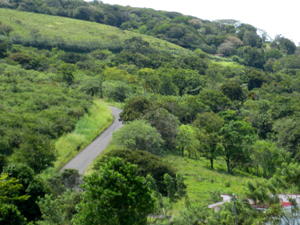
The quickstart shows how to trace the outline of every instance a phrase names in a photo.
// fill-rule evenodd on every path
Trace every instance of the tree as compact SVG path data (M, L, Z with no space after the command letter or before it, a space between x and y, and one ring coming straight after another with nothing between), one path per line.
M271 49L269 50L264 52L264 57L265 55L266 60L273 58L275 59L279 59L283 57L283 54L277 49Z
M78 191L72 192L71 190L67 190L67 191L56 197L52 194L46 194L44 198L39 198L39 201L37 202L42 213L43 222L46 224L59 224L57 225L71 224L72 217L77 213L76 209L76 205L80 203L82 199L82 192L76 192Z
M139 176L147 177L147 175L151 175L155 179L157 187L159 191L163 196L167 196L167 191L166 187L164 183L164 176L167 172L174 180L176 183L176 169L174 168L168 163L164 161L159 157L145 151L125 149L113 149L101 157L94 166L94 170L99 170L99 169L107 159L109 159L112 157L117 157L121 158L126 162L137 165L138 172Z
M150 123L152 127L155 127L158 132L159 133L160 133L162 138L165 142L165 146L170 149L171 149L176 146L176 135L178 131L178 126L180 122L179 121L177 117L170 113L165 109L161 108L155 108L153 109L149 109L142 118L146 120Z
M266 61L264 57L264 51L261 49L256 47L252 48L250 47L246 47L244 51L244 61L247 66L250 66L258 68L263 69L263 67Z
M4 204L0 202L0 223L2 224L9 225L13 225L17 224L19 225L23 225L27 224L27 220L26 219L20 212L15 205L9 204Z
M42 178L35 176L34 171L29 167L23 164L11 164L5 167L3 172L7 174L9 178L14 178L18 180L18 184L22 185L19 191L19 196L26 196L28 200L24 201L16 201L15 204L20 212L26 218L28 222L37 220L41 218L41 212L37 203L39 197L43 197L50 192L48 187Z
M243 41L245 45L250 45L252 47L260 46L261 42L261 38L255 33L257 32L252 32L246 31L244 35L243 36Z
M228 81L230 82L223 83L220 88L224 95L225 95L231 99L231 101L235 101L235 100L243 102L246 97L241 86L236 82L232 81Z
M63 78L61 79L70 85L73 83L75 78L74 77L73 72L74 72L76 68L73 64L68 63L64 63L59 66L58 75L59 73L62 77Z
M203 90L199 93L198 97L205 105L209 106L212 111L216 113L220 111L224 110L230 107L232 104L229 98L220 91L216 90L212 90L207 89Z
M57 151L54 146L52 142L44 136L40 135L41 136L33 135L27 135L25 141L21 144L19 149L17 149L16 148L15 155L17 162L20 162L25 163L33 169L35 173L39 173L46 169L47 168L53 166L55 161L57 157Z
M40 32L39 34L39 29L35 28L30 30L30 36L34 39L35 43L41 36Z
M0 177L0 223L3 224L13 225L16 224L25 225L26 223L26 219L21 213L15 205L11 203L15 202L20 202L20 203L25 201L31 196L23 195L19 195L19 190L22 189L22 186L16 178L9 178L7 174L1 174Z
M5 58L7 55L7 47L8 47L6 43L0 43L0 59L3 58Z
M1 25L0 23L0 33L7 36L10 36L10 33L14 30L12 26L3 24Z
M268 141L262 140L258 140L253 146L253 150L252 155L251 157L253 161L257 166L261 166L263 169L263 174L265 178L270 179L272 176L276 171L276 166L281 166L281 164L287 160L289 155L282 149L278 149L275 143Z
M249 79L248 84L248 90L250 91L255 88L260 88L265 81L266 83L266 77L264 73L262 72L256 71L255 70L251 71L248 75Z
M123 110L121 114L120 115L121 120L126 121L132 121L141 118L141 117L146 111L146 110L150 108L151 104L151 102L147 99L143 97L135 97L131 98L126 102Z
M228 41L225 41L227 42L223 42L220 46L219 44L218 51L218 52L224 55L225 56L230 56L234 54L236 49L234 45L232 45L234 44Z
M78 206L78 212L73 220L74 224L78 224L82 225L86 224L90 225L97 224L120 224L124 225L143 224L147 224L147 216L154 211L154 201L151 196L151 190L147 185L144 178L138 176L137 166L125 162L119 158L112 158L101 166L99 170L91 175L83 178L84 182L82 188L84 189L83 200Z
M144 69L140 69L137 74L138 76L138 82L142 85L144 92L144 98L146 95L146 85L150 85L148 84L151 83L151 79L155 73L155 70L154 70L150 68L142 68Z
M124 102L127 97L129 97L132 92L132 88L127 84L125 82L117 81L105 81L103 85L104 92L104 96L108 98L117 102Z
M147 121L143 120L137 120L127 124L114 133L113 134L113 140L118 144L132 150L144 150L149 152L153 154L160 154L161 152L161 148L164 143L164 141L161 137L161 136L154 127L151 126Z
M188 95L183 95L179 104L179 108L180 110L177 109L177 111L175 115L177 115L182 123L186 124L191 123L194 121L198 113L203 113L201 112L209 111L209 107L199 100L198 96Z
M178 87L179 95L182 96L185 94L193 94L195 95L199 93L200 89L203 86L202 81L197 70L183 69L182 68L174 69L173 68L168 71L171 74L172 78L172 82Z
M6 155L4 155L0 154L0 175L2 172L4 167L7 166L8 162L8 159Z
M212 112L205 112L201 114L198 114L195 120L192 125L197 128L201 131L203 131L203 133L198 136L199 141L201 144L201 152L203 156L210 160L212 170L213 169L214 169L213 161L219 154L218 150L219 148L219 144L220 138L218 134L218 133L220 129L223 125L224 124L224 120L218 115Z
M98 94L100 95L100 98L103 98L103 78L100 74L99 76L91 77L87 77L81 82L83 83L81 87L80 88L81 91L83 91L88 94L92 96L94 96Z
M251 122L252 125L255 129L260 138L265 139L266 139L268 134L272 131L273 120L272 119L271 114L269 109L271 104L269 101L265 100L256 100L258 101L251 100L247 100L243 106L243 109L241 109L241 114L243 118L247 118L249 122Z
M294 42L280 35L277 35L275 38L275 40L273 42L274 45L278 46L280 50L288 54L294 54L296 49L296 46Z
M149 42L148 42L144 40L140 37L133 37L133 38L125 40L124 45L125 43L125 47L124 49L130 53L137 53L135 52L142 54L147 53L149 50L149 46L150 46Z
M173 77L171 73L170 75L169 69L164 68L160 67L160 69L156 71L158 71L159 82L158 85L158 89L157 89L159 94L166 96L167 95L178 95L178 88L173 82Z
M199 142L197 138L198 134L198 130L195 128L191 126L187 125L182 125L179 127L179 131L177 134L177 141L178 145L177 146L181 152L183 158L184 156L184 151L188 151L190 159L191 155L196 155L196 151L199 146Z
M300 156L298 155L296 150L299 149L300 133L300 121L299 119L297 120L289 118L283 118L285 119L277 120L274 124L273 129L275 133L275 139L277 142L278 147L283 148L287 151L291 152L293 158L297 155L298 158Z
M185 206L190 207L189 197L188 196L186 192L186 185L184 184L184 180L182 174L178 172L177 171L176 178L176 183L174 180L170 175L166 173L164 176L164 184L166 187L168 195L168 198L163 198L156 185L156 182L152 176L148 174L146 178L147 182L147 184L153 191L152 195L153 197L156 201L156 209L154 214L152 214L154 218L155 217L161 218L169 223L172 216L167 216L168 212L172 207L173 203L180 199L184 197Z
M165 109L172 114L178 117L178 118L182 118L181 117L180 97L174 96L161 96L157 101L157 105L160 107Z
M220 154L226 162L227 168L228 173L231 173L234 168L239 164L248 163L250 159L250 152L246 147L250 145L254 142L255 138L254 130L249 123L242 121L230 121L220 128L219 135L223 137L221 137L221 142L222 146Z
M59 173L54 175L46 180L47 183L52 190L52 192L56 195L62 195L65 191L70 190L75 190L79 189L79 184L81 184L82 183L81 176L78 172L78 170L72 169L64 169L63 171Z

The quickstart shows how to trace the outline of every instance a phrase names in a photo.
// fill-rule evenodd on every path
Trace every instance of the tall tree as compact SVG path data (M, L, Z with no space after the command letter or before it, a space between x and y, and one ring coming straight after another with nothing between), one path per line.
M178 130L179 123L180 123L177 117L170 113L165 109L161 108L156 108L154 109L149 109L147 113L143 116L143 119L147 120L151 125L151 126L156 128L159 134L160 133L163 140L165 140L165 146L170 149L174 148L176 145L176 141L177 143L176 137Z
M223 126L224 122L224 121L219 115L212 112L204 112L206 113L198 114L197 116L194 122L193 121L193 126L198 128L198 129L203 131L203 133L202 134L198 136L199 141L201 144L201 152L203 156L210 160L212 170L214 167L214 160L219 154L218 149L219 149L218 145L219 145L220 138L218 134L219 130Z
M121 114L120 113L120 118L124 121L132 121L138 119L142 117L146 111L146 110L150 108L152 104L151 103L149 100L143 97L134 97L132 98L131 98L127 101Z
M197 139L198 135L198 130L194 127L188 125L184 125L184 124L179 127L179 131L177 134L177 141L178 145L176 146L180 149L182 156L183 157L184 157L184 153L186 150L189 154L189 159L193 154L196 155L196 151L199 147L199 140Z
M25 163L33 169L35 173L39 173L49 167L53 166L57 156L57 151L51 140L47 139L45 136L41 135L40 136L34 135L27 135L25 141L21 144L19 149L16 149L15 154L16 161L21 163Z
M83 178L84 182L82 188L84 189L83 200L78 206L78 213L73 220L75 225L79 224L82 225L86 224L90 225L97 224L118 224L131 225L138 224L140 225L147 224L147 215L154 211L154 201L151 196L151 190L147 185L144 178L138 176L137 166L125 162L119 158L112 158L101 166L99 170L95 172L91 175Z
M144 98L146 95L146 86L149 86L151 83L151 81L155 73L155 70L154 70L150 68L142 68L144 69L140 69L137 74L138 76L138 83L140 83L142 85L144 93Z
M282 149L278 149L275 143L268 141L262 140L258 140L253 146L253 150L251 158L252 158L254 163L258 165L256 166L261 166L263 170L263 174L265 178L270 179L272 176L276 171L277 167L278 167L289 158L289 154L287 153Z
M223 136L221 138L222 147L220 153L220 154L226 162L227 168L228 173L231 173L234 168L240 164L249 163L250 159L250 153L248 148L247 150L247 146L251 145L255 140L255 135L253 127L249 123L242 121L230 121L220 128L219 135Z
M35 176L34 171L29 167L23 164L10 164L9 166L5 167L3 172L7 174L9 178L14 178L18 180L18 184L22 185L19 191L19 196L25 196L30 197L25 201L18 202L14 202L18 209L21 213L26 218L28 222L37 220L41 219L41 212L37 203L38 199L45 196L45 194L49 194L50 190L42 178Z

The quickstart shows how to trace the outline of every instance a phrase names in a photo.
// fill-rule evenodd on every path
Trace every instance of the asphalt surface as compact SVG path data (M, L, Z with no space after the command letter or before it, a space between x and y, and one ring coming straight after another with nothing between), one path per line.
M112 137L112 132L116 131L122 127L122 122L119 121L119 115L122 111L123 110L113 107L108 107L111 109L114 120L112 124L105 130L92 142L64 166L61 170L69 168L72 169L76 169L80 172L79 173L83 175L89 164L93 162L93 161L101 152L105 150L109 143Z

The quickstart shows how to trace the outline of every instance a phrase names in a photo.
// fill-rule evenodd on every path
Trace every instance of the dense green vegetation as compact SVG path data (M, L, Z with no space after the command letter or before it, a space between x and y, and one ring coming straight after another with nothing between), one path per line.
M100 2L68 1L1 1L0 42L0 166L0 221L9 224L98 224L100 220L105 224L184 224L234 224L233 203L226 203L217 213L207 208L207 204L220 201L220 194L237 194L238 224L260 224L267 222L274 224L286 213L279 204L278 193L299 193L299 152L300 49L289 39L278 35L273 41L263 32L250 25L231 20L207 21L177 13L108 5ZM107 108L99 101L100 97L109 102L118 102L124 106L120 116L125 125L113 135L114 148L106 152L94 165L93 172L85 177L82 184L78 171L66 170L58 174L52 168L58 169L99 134L112 121ZM270 209L261 214L249 205L247 198ZM286 215L285 219L297 218L299 211L294 202L290 200L294 207L293 215Z

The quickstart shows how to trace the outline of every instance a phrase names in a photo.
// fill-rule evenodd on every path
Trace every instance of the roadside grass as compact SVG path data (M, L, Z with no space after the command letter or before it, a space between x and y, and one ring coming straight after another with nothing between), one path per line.
M93 106L89 109L89 113L85 114L77 123L74 132L66 134L61 137L55 142L55 146L58 151L59 155L54 167L57 172L80 151L93 141L97 136L111 124L113 120L113 115L112 117L111 110L100 100L95 100Z
M57 39L57 40L63 38L66 43L71 42L80 42L100 43L99 48L104 49L114 44L123 44L125 40L134 37L140 37L149 42L152 47L163 50L178 50L179 52L190 52L179 46L163 40L149 36L129 31L119 29L119 28L88 21L79 20L63 17L40 14L0 8L1 22L4 24L11 25L15 31L11 32L10 36L20 39L33 39L29 33L34 29L39 29L39 34L43 35L37 40L41 42L44 38Z

